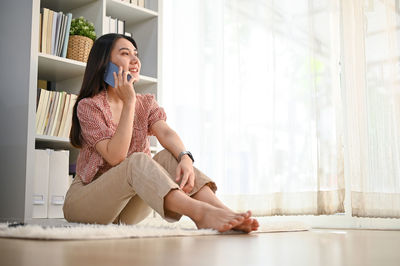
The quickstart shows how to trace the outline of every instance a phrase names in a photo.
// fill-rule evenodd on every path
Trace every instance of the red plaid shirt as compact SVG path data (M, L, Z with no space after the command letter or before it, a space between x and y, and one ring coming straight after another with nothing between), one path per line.
M106 91L102 91L92 98L85 98L80 101L77 108L77 115L80 123L82 139L82 147L79 153L77 161L77 175L79 175L84 183L90 183L96 175L102 174L112 167L97 151L95 146L99 141L112 138L116 131L118 125L113 122L111 110L107 99L107 95ZM136 99L135 112L132 137L127 157L135 152L143 152L151 156L150 151L150 146L148 136L153 135L150 129L153 124L160 120L166 120L166 115L163 108L159 107L153 95L149 94L142 95L137 94Z

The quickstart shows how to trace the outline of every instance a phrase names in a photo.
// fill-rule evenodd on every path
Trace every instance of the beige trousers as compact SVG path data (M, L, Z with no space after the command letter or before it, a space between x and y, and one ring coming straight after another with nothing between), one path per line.
M179 189L178 185L175 181L175 173L178 163L174 156L167 150L163 150L155 155L153 159L144 153L134 153L127 158L121 163L101 175L90 183L85 185L77 175L67 193L63 209L65 219L70 222L106 224L112 223L135 224L141 221L149 215L152 208L163 217L168 220L180 220L181 214L169 212L167 214L164 209L164 197L173 189ZM191 196L201 189L204 185L208 185L215 192L217 188L214 182L199 170L194 167L195 177L195 183L193 191L188 195Z

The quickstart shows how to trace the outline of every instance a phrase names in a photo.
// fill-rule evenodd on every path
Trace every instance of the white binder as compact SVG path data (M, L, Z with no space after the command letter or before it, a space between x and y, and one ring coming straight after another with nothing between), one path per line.
M33 209L32 218L47 218L48 206L48 192L49 170L49 159L50 151L49 149L45 150L41 150L35 149L35 168L33 182L33 200L32 198Z
M63 206L65 198L66 193L69 187L69 150L61 150L59 151L50 151L49 168L48 205L48 209L47 218L64 218L63 211Z

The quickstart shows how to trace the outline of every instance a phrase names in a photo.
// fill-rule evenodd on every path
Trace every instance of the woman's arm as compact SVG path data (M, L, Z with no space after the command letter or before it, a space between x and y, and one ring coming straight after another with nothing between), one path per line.
M186 150L184 145L182 141L175 131L170 128L167 123L163 120L158 121L152 125L151 130L157 138L161 145L168 150L173 154L175 158L179 158L178 157L181 152ZM190 159L186 154L182 159L186 157Z
M134 78L131 78L129 82L127 79L128 72L122 73L122 68L120 66L118 76L114 71L115 87L115 92L122 101L123 105L119 122L115 133L111 139L107 139L100 141L96 144L96 149L101 155L112 167L122 162L126 158L129 148L132 136L134 116L136 101L136 94L133 86Z
M127 155L132 137L133 125L135 106L134 104L124 104L121 114L118 126L114 135L111 139L107 139L100 141L96 144L96 149L107 162L112 166L117 165L125 159Z
M155 135L162 146L168 150L177 158L181 152L186 150L184 145L180 138L174 130L172 130L164 120L159 120L151 126L151 130ZM193 168L192 161L188 155L184 155L181 159L176 170L176 179L177 183L182 177L180 187L184 192L188 193L193 190L195 176Z

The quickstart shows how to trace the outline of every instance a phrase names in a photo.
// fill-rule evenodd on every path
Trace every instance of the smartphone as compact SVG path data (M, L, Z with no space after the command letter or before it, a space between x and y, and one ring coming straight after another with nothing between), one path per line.
M114 71L118 76L119 68L119 67L110 61L107 66L104 76L104 80L106 83L114 88L115 86L115 82L113 74ZM127 76L128 82L132 77L130 73L129 72ZM123 72L124 74L124 71Z

